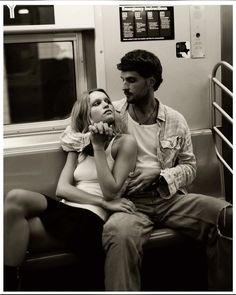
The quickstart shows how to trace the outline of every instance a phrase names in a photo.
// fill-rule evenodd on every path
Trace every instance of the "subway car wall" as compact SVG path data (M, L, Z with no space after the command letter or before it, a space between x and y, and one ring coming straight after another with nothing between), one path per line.
M232 26L232 18L228 17L226 26L225 12L231 13L234 5L187 5L161 2L161 7L151 4L146 7L141 1L138 5L120 4L55 4L51 6L49 23L40 24L40 19L45 12L36 9L26 20L23 14L18 16L19 24L11 23L10 17L21 10L32 12L26 7L5 7L5 16L10 20L3 26L4 56L4 110L4 197L12 188L23 188L54 196L60 172L65 162L66 154L60 147L60 134L70 123L70 109L77 98L87 88L100 87L106 89L113 101L123 98L122 85L119 72L116 67L124 53L134 49L145 49L153 52L160 58L163 68L163 81L155 96L163 103L177 110L184 115L191 129L194 150L197 155L199 173L190 190L211 195L218 198L224 198L232 202L232 183L231 174L224 172L224 167L216 157L214 139L212 135L211 75L214 66L222 60L232 63L232 56L225 58L227 44L232 47L232 36L226 33ZM148 291L206 291L206 262L202 245L196 245L191 241L179 240L177 232L171 232L167 243L165 242L168 231L159 248L165 254L155 252L156 246L147 252L142 271L144 288ZM22 280L20 290L35 291L50 290L54 291L67 290L79 291L79 286L68 278L71 289L64 283L55 287L58 282L57 276L64 279L64 271L60 272L61 264L71 275L78 266L72 255L63 252L58 255L51 256L43 252L27 257L21 273ZM122 11L143 11L145 21L140 25L147 31L147 12L163 11L166 26L172 25L169 37L161 38L160 34L155 38L148 38L148 31L144 37L122 40ZM160 261L167 274L166 261L173 266L168 283L160 273L161 283L156 282L154 276L147 271L154 255L153 263ZM217 140L217 145L231 166L231 152ZM49 285L47 276L51 275L51 269L56 273ZM46 283L38 285L37 279L41 274ZM227 100L225 108L230 112L233 105ZM221 91L217 89L217 101L221 104ZM173 250L171 257L167 258L167 252L164 248ZM227 75L224 75L224 82L229 88ZM221 117L217 114L218 124L222 123ZM221 71L216 76L221 82ZM34 22L34 13L39 18ZM231 188L225 189L225 182ZM232 55L232 51L227 50L227 54ZM170 14L164 13L171 10ZM199 272L201 276L197 279Z
M95 44L96 68L97 84L101 87L105 87L111 95L112 99L116 100L123 97L120 80L119 73L116 69L116 65L119 61L122 54L132 49L143 48L152 51L159 56L163 64L164 73L163 74L164 81L159 90L158 96L163 103L172 106L181 112L186 118L192 130L202 129L210 127L209 87L207 77L209 76L214 65L221 60L221 6L217 5L210 5L204 6L203 15L200 21L204 24L202 33L203 37L203 44L206 55L202 58L176 58L176 43L183 42L190 42L191 34L191 23L190 10L191 6L178 5L174 6L174 31L175 35L173 40L162 40L121 42L119 6L111 5L79 6L64 6L59 5L54 7L55 11L55 25L15 26L5 26L4 29L5 36L11 34L17 34L27 32L59 32L65 31L70 32L93 29L96 33ZM68 19L65 15L69 15Z
M221 45L222 33L227 42L226 33L220 30L225 19L220 16L224 6L217 5L194 6L196 11L200 11L199 21L202 32L202 46L204 50L204 57L192 58L191 54L186 58L178 58L176 52L176 45L190 42L195 20L193 6L177 5L173 6L174 40L149 40L121 42L120 6L116 5L54 5L55 24L49 25L34 25L4 26L4 42L6 46L15 46L15 50L18 50L17 44L22 43L28 45L32 41L42 40L38 45L38 50L41 55L41 63L51 66L53 58L47 59L51 38L58 40L59 55L54 57L63 72L62 57L67 54L67 72L70 68L71 77L75 77L76 85L67 82L67 88L58 91L58 86L62 85L61 81L65 81L63 74L61 79L54 80L56 75L52 78L53 74L46 71L48 83L40 70L39 75L44 81L41 88L32 87L41 83L34 76L25 79L21 82L32 80L30 87L24 84L19 86L19 72L14 75L4 75L4 132L5 136L4 143L5 158L15 150L19 153L23 150L30 151L32 145L40 150L45 143L55 149L59 148L58 136L69 122L66 118L70 113L56 109L59 95L63 100L61 93L70 93L70 97L57 105L71 103L62 109L68 109L75 99L84 89L96 86L106 88L113 100L122 99L121 81L116 66L123 54L132 49L142 48L152 51L159 56L163 66L163 82L157 94L160 101L180 111L186 118L192 132L211 128L211 118L212 108L210 102L210 88L209 77L215 64L221 60ZM25 109L37 112L33 120L30 113L27 124L19 120L18 124L9 124L10 113L15 114ZM33 100L25 95L25 91L38 94ZM14 95L22 100L22 108L14 99ZM50 99L53 103L49 107L47 91L51 93ZM13 186L7 180L6 192ZM61 46L69 39L70 43L67 48ZM49 48L41 46L46 44L45 40L49 40ZM10 83L16 87L9 89ZM42 121L50 116L50 121ZM60 53L67 49L68 53ZM27 53L30 58L32 51ZM13 97L10 99L10 89ZM227 8L232 10L232 5ZM4 72L8 72L5 67ZM22 89L19 93L17 89ZM22 116L24 118L25 110Z

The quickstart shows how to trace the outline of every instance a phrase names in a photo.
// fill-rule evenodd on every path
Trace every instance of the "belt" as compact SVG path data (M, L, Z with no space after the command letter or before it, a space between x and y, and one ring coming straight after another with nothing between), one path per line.
M146 198L144 199L152 198L150 199L158 198L160 196L156 186L152 186L144 190L136 192L132 194L126 196L126 194L124 194L124 196L130 199L132 198L133 199L138 198L136 199L141 198Z

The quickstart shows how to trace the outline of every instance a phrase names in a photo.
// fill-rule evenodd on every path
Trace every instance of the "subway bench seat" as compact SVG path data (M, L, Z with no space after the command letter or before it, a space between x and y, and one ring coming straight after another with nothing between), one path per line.
M147 291L206 291L206 263L204 246L182 235L176 230L168 228L155 228L151 234L149 240L144 247L144 257L141 269L142 277L142 290ZM79 262L79 258L66 249L59 248L57 249L51 249L41 252L32 250L28 252L25 260L20 269L20 283L19 290L40 291L84 291L79 289L79 275L80 269ZM21 187L26 189L35 190L50 195L55 191L56 182L58 178L52 178L52 175L59 176L60 172L65 160L65 154L61 151L53 151L49 153L32 154L32 160L37 169L36 181L34 180L35 174L30 170L32 165L28 167L29 156L15 156L4 159L6 168L4 177L5 189L6 192L15 187ZM189 186L189 192L199 193L209 195L216 197L221 197L221 187L219 163L216 157L211 131L208 129L192 133L192 137L194 152L196 156L198 169L196 178L192 185ZM15 164L16 160L20 160L25 165L19 165L23 171L15 171ZM15 172L17 183L11 183ZM25 178L25 173L29 174Z
M175 230L167 228L155 228L151 234L149 240L144 247L144 256L141 271L142 291L207 291L207 280L205 248L202 244L182 235ZM20 269L20 280L19 291L90 291L81 289L80 284L80 273L83 271L80 266L80 259L67 249L60 249L39 253L28 252L25 261ZM96 290L100 292L105 290Z
M47 268L53 268L57 266L64 266L73 264L77 264L79 262L79 258L69 250L63 248L54 251L42 252L33 252L28 251L26 258L22 266L22 270L28 271L39 270ZM185 242L189 239L182 235L175 230L168 228L161 228L159 229L154 229L150 236L149 240L145 246L145 250L155 249L156 247L160 248L165 247L169 245L177 245Z

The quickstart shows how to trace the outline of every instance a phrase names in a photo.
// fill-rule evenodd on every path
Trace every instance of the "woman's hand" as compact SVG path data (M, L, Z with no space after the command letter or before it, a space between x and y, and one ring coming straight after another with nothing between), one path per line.
M104 209L106 209L112 212L120 212L118 211L129 213L134 213L136 210L135 204L131 201L125 198L121 198L110 201L103 201L103 205Z
M107 123L101 122L97 122L99 123L94 123L93 125L89 125L90 137L90 139L94 149L99 148L105 149L104 148L107 138L113 134L113 129Z

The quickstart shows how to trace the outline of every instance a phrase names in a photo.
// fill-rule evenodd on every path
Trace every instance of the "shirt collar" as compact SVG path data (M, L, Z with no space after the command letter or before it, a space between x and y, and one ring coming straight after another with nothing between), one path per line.
M157 116L157 120L165 121L166 120L165 109L164 105L159 101L159 106Z
M157 116L157 120L165 121L166 119L165 111L165 107L156 97L155 99L159 102L159 106ZM115 109L122 114L123 113L128 110L128 108L129 104L127 103L126 99L123 99L122 104L118 107Z

